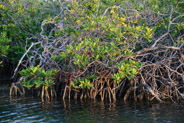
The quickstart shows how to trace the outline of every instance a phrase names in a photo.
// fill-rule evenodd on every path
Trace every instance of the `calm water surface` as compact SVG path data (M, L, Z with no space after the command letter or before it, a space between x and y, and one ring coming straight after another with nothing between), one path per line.
M61 99L54 100L49 103L45 102L43 104L39 98L33 97L24 97L10 98L7 92L0 91L0 122L18 122L16 123L25 122L77 122L75 123L82 122L98 122L96 123L107 122L111 123L120 122L175 122L179 123L180 122L184 122L184 103L171 104L161 104L141 103L135 104L131 103L125 104L120 100L115 103L102 102L98 100L79 101L71 100L70 103L67 99L64 103Z

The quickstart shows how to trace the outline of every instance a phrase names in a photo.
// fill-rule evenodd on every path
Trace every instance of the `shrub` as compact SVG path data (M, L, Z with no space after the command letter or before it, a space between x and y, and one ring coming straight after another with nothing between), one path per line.
M150 95L154 97L159 101L166 95L171 98L173 96L178 98L178 95L183 95L176 89L173 90L172 86L166 87L170 83L183 80L183 42L183 11L182 2L166 0L162 1L154 0L146 0L143 2L138 0L134 1L130 0L126 1L114 0L80 0L76 1L63 2L59 3L55 2L57 6L62 7L61 11L56 11L56 17L49 16L41 23L41 32L37 43L41 45L30 47L32 51L26 54L28 61L23 65L30 65L30 66L39 64L41 68L44 67L48 70L54 69L58 69L64 78L65 85L63 89L64 91L63 98L65 98L66 92L67 90L69 94L69 99L71 91L83 97L84 89L88 96L95 98L98 94L103 101L104 95L109 96L109 100L116 100L116 95L118 92L120 96L124 96L125 101L127 97L134 98L136 101L138 97L145 97L150 100ZM168 87L170 89L162 94L162 90L167 90ZM89 75L96 76L89 79ZM171 94L166 92L173 92ZM128 96L132 94L134 96Z

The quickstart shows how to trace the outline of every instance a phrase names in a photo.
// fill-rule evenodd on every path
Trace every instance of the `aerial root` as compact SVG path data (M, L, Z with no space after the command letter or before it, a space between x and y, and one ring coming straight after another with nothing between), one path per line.
M23 96L25 95L25 90L21 83L19 82L15 83L12 83L11 85L10 92L10 96L16 95L17 97L18 93L18 91L20 95Z
M45 96L47 100L50 100L54 98L54 97L58 97L57 96L56 92L53 86L51 86L47 88L44 87L46 86L42 86L41 95L42 101L44 101L44 98Z
M147 94L147 97L150 101L151 99L152 101L155 97L157 101L162 102L164 102L160 99L159 95L152 90L151 87L150 88L147 84L143 83L141 84L137 87L130 87L127 91L124 97L124 101L126 102L129 97L131 93L131 92L135 92L137 89L137 91L142 90L144 90L144 94ZM149 99L149 96L154 96L150 99ZM141 96L140 96L141 98L140 99L144 98ZM138 97L133 97L136 98Z

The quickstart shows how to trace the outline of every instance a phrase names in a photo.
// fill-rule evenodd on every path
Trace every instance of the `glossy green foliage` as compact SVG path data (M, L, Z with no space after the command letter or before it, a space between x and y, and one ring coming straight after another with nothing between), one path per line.
M73 65L75 70L77 71L81 70L85 70L88 66L96 61L98 61L110 67L114 67L118 69L119 63L117 60L119 56L133 58L133 52L136 48L135 45L138 39L143 38L149 43L152 36L153 32L151 28L142 24L138 24L138 22L132 22L126 21L125 15L121 14L119 9L115 2L115 1L110 3L111 5L104 1L102 2L94 0L91 1L87 0L82 2L78 1L74 1L68 4L67 6L70 12L65 11L67 16L64 19L65 28L58 29L55 33L56 38L59 37L70 36L69 41L73 42L66 46L66 52L63 52L58 55L53 55L52 60L59 62L66 66L66 68L71 64ZM138 72L139 67L134 64L133 60L127 60L129 61L124 60L121 64L126 64L126 70L121 73L121 76L126 76L120 78L129 78L134 76ZM89 82L85 76L83 79L73 82L75 88L88 87L82 85ZM110 5L110 9L104 15L104 12ZM115 78L114 78L116 82L119 83L119 80L117 82ZM138 61L136 64L140 64ZM73 62L68 62L70 60ZM98 70L99 68L95 68ZM80 9L77 8L80 7Z
M81 88L81 89L85 88L90 89L90 87L94 86L92 85L94 84L90 83L90 80L83 78L81 79L83 80L77 80L74 82L78 84L79 82L79 85L77 87L72 81L72 86L77 89Z
M55 84L54 81L55 77L54 77L58 72L59 71L54 69L45 71L46 70L38 66L36 67L27 68L19 72L24 79L23 80L23 85L29 89L33 87L37 88L43 86L45 86L45 90L46 89L50 86L54 85Z
M93 87L93 85L90 81L96 78L98 76L94 75L88 75L85 79L84 77L81 79L76 79L74 83L73 80L71 83L72 87L76 88L77 89L91 89L89 88Z
M130 79L134 78L137 73L138 75L138 71L141 66L142 65L138 62L130 59L131 60L123 60L121 64L118 65L118 73L117 73L113 75L112 74L112 78L118 83L121 82L122 79L126 78Z
M0 47L7 47L0 50L4 55L8 54L9 58L14 61L17 61L23 53L27 37L39 37L41 22L52 21L55 16L54 23L54 24L43 25L43 35L47 36L55 41L59 40L66 41L66 44L55 44L59 47L63 45L61 52L57 52L56 54L52 54L52 60L60 66L62 66L62 70L69 72L84 71L93 63L103 64L107 68L115 69L112 75L113 80L119 83L121 80L126 78L131 79L135 77L141 65L134 56L134 53L145 48L149 48L154 42L157 39L168 31L169 15L171 11L169 4L176 6L177 1L169 0L165 0L161 1L157 0L145 0L144 1L135 0L76 0L64 2L62 6L56 2L46 2L38 0L35 1L29 0L26 7L26 0L20 0L16 2L12 0L8 0L8 2L1 2L0 9L2 11L0 14L0 22L2 26L0 26L1 38L4 34L3 42L0 37ZM180 24L171 25L171 31L170 33L174 40L183 32L184 26L181 20L183 16L180 16L176 19ZM79 80L73 81L73 86L76 88L89 88L93 85L90 85L93 79L87 79L89 77L79 76ZM172 16L176 17L178 12L183 11L183 8L180 4L176 9ZM183 37L178 41L173 41L174 45L177 46L183 42ZM30 44L36 40L28 40L26 49ZM36 78L40 81L45 80L44 78ZM100 67L95 67L96 71L100 70ZM57 11L60 6L63 11ZM8 47L10 40L11 44L8 51ZM60 16L55 17L58 13ZM53 29L52 33L50 33L52 28Z
M9 47L10 40L7 38L7 33L5 32L0 32L0 59L2 57L6 57ZM0 62L0 66L2 64L1 60Z
M6 55L8 60L12 60L12 63L17 63L25 51L24 47L27 46L26 48L30 46L31 42L37 41L35 40L28 40L26 43L26 38L35 37L33 38L38 38L41 30L40 28L42 21L43 21L56 15L57 13L50 9L52 7L51 3L38 0L16 0L18 1L12 0L1 0L0 3L0 60L2 55Z
M141 65L142 64L135 60L134 55L135 52L151 46L157 38L161 36L168 31L168 25L169 15L171 11L171 6L167 6L172 4L174 8L177 4L177 1L167 0L162 1L156 0L145 0L144 2L136 0L130 0L126 1L122 0L81 0L77 1L73 1L66 4L68 11L64 11L66 17L63 17L64 23L64 28L58 29L55 33L56 38L68 36L68 42L73 42L66 46L66 52L63 52L58 55L53 55L52 60L62 63L67 68L70 64L75 71L81 71L86 70L86 68L96 61L98 61L109 67L117 68L118 73L113 73L112 78L118 83L123 79L127 78L130 79L134 78L138 71ZM175 25L171 25L172 32L171 33L176 38L183 30L183 22ZM177 12L181 12L183 6L179 5L178 6L172 16L176 16ZM180 15L177 19L180 19L184 16ZM176 42L175 46L181 43Z

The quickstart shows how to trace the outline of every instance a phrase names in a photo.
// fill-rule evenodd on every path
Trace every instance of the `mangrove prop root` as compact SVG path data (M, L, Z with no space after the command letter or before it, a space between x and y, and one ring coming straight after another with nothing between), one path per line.
M66 95L66 93L68 86L66 84L63 95L63 101L65 99Z
M46 86L42 86L42 96L41 94L42 101L44 99L45 87Z
M57 95L55 89L51 86L46 89L45 90L45 86L42 86L41 93L41 98L43 103L45 99L45 96L48 101L52 99L54 98L52 97L57 97ZM38 93L40 93L39 91ZM50 91L49 92L49 90L50 90Z
M50 93L52 98L55 97L57 97L56 91L55 91L54 87L51 86L50 89Z
M18 91L20 95L23 96L25 95L25 90L21 83L19 82L15 83L12 83L11 85L10 92L10 96L17 95L18 95Z
M46 94L49 101L50 99L50 98L49 94L48 89L44 90L46 91Z
M140 100L151 100L155 99L160 102L167 99L172 101L184 99L184 46L183 38L184 38L183 30L177 34L179 36L173 36L172 33L176 25L179 25L182 21L183 16L182 12L178 12L176 8L171 7L167 14L158 14L156 18L154 10L148 12L146 11L139 12L139 10L133 9L125 9L123 5L117 7L119 14L129 13L131 14L126 15L125 23L131 23L134 21L140 22L141 19L145 19L148 23L148 27L157 24L162 20L168 18L167 30L158 30L157 34L151 38L150 44L144 38L138 37L133 43L130 39L133 37L129 35L123 35L123 39L125 39L126 44L123 43L119 48L126 47L131 49L129 50L136 50L130 57L122 53L116 55L114 59L110 60L106 57L109 53L102 58L95 60L92 57L97 55L89 49L85 55L93 54L87 60L87 64L82 67L74 65L75 58L68 56L63 60L52 60L52 56L59 56L59 54L66 53L68 45L74 46L87 37L99 37L101 43L108 44L110 39L105 40L106 36L102 35L99 30L90 30L88 31L82 30L81 34L73 39L71 35L63 34L65 36L58 36L54 37L55 33L59 31L66 32L62 29L72 28L70 29L76 30L81 29L80 25L87 23L81 21L77 26L69 23L65 23L68 14L70 17L81 17L81 15L76 13L76 15L69 11L66 7L60 6L61 10L53 20L43 21L41 25L41 33L38 42L32 43L31 45L26 51L19 61L13 76L16 74L20 65L29 67L37 65L37 61L39 61L38 65L43 68L47 68L47 70L54 69L58 69L60 74L59 82L62 86L61 88L57 87L61 90L63 101L67 96L70 100L71 97L83 99L86 98L100 98L104 101L106 97L111 102L119 96L126 101L129 99ZM118 72L118 67L114 62L121 64L123 60L127 60L132 59L142 64L137 73L133 78L124 78L118 83L111 77ZM78 87L77 79L87 78L89 74L98 76L89 82L94 85L84 92L84 88L73 89L71 82L74 82ZM10 95L17 95L18 91L21 95L25 94L25 90L16 84L12 84L10 91ZM50 87L50 96L48 90L45 91L43 86L41 95L42 99L45 95L49 98L56 96L55 92ZM74 49L70 51L80 55L84 52L84 47L77 51ZM108 14L109 8L104 11L102 15L110 17ZM47 26L52 30L45 30ZM132 15L138 15L135 19ZM26 55L27 60L23 61ZM48 32L48 35L47 35L43 32ZM61 18L60 22L57 18ZM39 48L35 46L39 44ZM135 49L137 45L139 49ZM73 45L74 41L76 44ZM120 27L121 29L125 27Z

